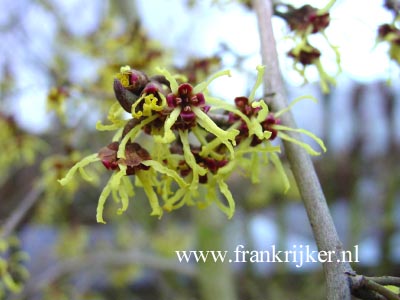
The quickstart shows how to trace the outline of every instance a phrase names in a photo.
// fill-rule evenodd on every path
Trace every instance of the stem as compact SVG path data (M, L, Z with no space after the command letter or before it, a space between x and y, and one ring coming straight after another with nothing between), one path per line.
M368 300L371 299L383 299L390 300L400 300L400 296L391 291L383 286L382 284L395 283L399 284L400 278L391 277L387 276L381 277L366 277L362 275L357 275L349 277L351 281L352 288L356 290L360 294L357 297Z
M0 238L6 239L18 226L24 218L28 212L34 205L39 199L44 189L43 185L41 183L31 189L27 195L23 198L19 204L15 209L10 216L5 222L3 226L0 231Z
M199 289L201 293L201 299L206 300L212 300L216 299L221 300L236 300L235 287L231 271L230 266L226 261L223 263L219 261L216 262L208 258L206 262L199 262L198 267L198 275ZM212 205L207 208L207 212L195 210L195 217L197 225L198 237L198 250L204 251L225 249L225 236L224 232L226 223L225 218L215 205Z
M366 280L364 284L365 288L372 290L382 295L389 300L400 300L400 297L391 291L387 289L381 285L374 282L375 281Z
M171 271L191 277L196 275L196 271L191 265L178 263L174 260L161 258L144 252L132 251L125 252L111 251L99 251L90 254L58 261L50 267L32 277L27 283L22 294L20 294L14 299L24 299L25 297L31 299L31 296L39 292L44 288L52 285L63 276L74 274L78 274L90 270L94 273L96 268L106 268L132 265L136 265L161 271ZM93 280L96 276L93 273ZM92 279L87 274L89 280Z
M327 262L323 263L323 267L325 274L327 289L327 299L331 300L350 299L350 290L346 274L344 273L352 271L351 266L345 262L337 262L340 258L339 253L343 248L335 227L324 195L312 162L309 156L305 150L295 144L283 141L289 162L299 190L303 200L312 229L319 251L335 251L332 262ZM262 61L266 68L264 80L265 94L276 93L270 103L273 110L278 111L287 107L285 87L280 72L276 44L273 33L271 20L273 12L272 4L272 0L253 0L254 8L256 12L258 21L261 44ZM281 120L284 125L294 128L298 128L290 111L282 116ZM290 136L295 139L301 140L300 135L295 132L289 132Z
M381 285L392 285L400 287L400 277L386 276L383 276L379 277L364 277L367 279Z

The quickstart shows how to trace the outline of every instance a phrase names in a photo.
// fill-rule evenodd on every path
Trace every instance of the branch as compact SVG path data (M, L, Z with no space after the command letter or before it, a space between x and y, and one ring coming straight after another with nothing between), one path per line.
M88 270L97 270L97 267L110 267L126 266L135 264L141 266L163 271L172 271L189 276L196 276L196 271L193 265L187 264L179 264L176 260L160 258L150 254L138 252L116 252L118 251L103 252L105 251L96 253L75 258L66 259L58 262L53 265L40 274L36 274L29 283L28 282L22 293L18 295L18 299L22 299L36 293L55 282L61 277L70 274L79 273Z
M333 262L327 262L323 264L327 285L327 299L331 300L342 299L349 300L351 296L348 280L345 272L352 271L351 266L346 262L336 262L341 259L339 252L343 250L342 244L339 238L335 227L327 204L311 159L305 150L295 144L284 141L284 146L291 168L304 203L317 245L319 250L331 251L334 250ZM272 20L273 10L271 0L253 0L254 8L257 15L261 44L261 51L263 64L267 66L264 79L265 94L275 93L270 104L273 110L276 111L287 107L285 87L280 72L276 44L273 33L271 18ZM290 111L282 116L282 123L288 127L297 128L295 121ZM293 132L289 135L297 140L301 140L299 134Z
M373 281L369 280L364 277L363 286L368 289L372 290L382 295L388 299L389 300L400 300L400 297L391 291L387 289L383 286Z
M371 281L373 281L381 285L392 285L400 287L400 277L388 276L383 276L379 277L364 277L367 279Z
M27 195L23 198L19 204L5 222L1 231L0 232L0 238L7 238L13 232L23 219L28 212L38 200L44 189L43 185L39 184L31 189Z
M400 296L389 290L379 283L377 281L381 282L386 285L390 282L389 285L393 282L399 284L400 278L386 276L382 277L366 277L361 275L350 276L351 282L352 293L356 295L362 299L379 299L396 300L400 300Z

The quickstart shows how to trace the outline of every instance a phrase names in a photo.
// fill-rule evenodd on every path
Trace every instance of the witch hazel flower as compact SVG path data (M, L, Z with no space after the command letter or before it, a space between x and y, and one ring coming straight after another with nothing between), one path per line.
M229 71L218 72L207 80L194 86L180 77L171 74L165 69L157 68L157 75L150 77L126 66L121 68L114 81L114 90L117 101L110 109L107 118L111 124L96 123L96 128L101 131L115 131L111 142L96 153L89 155L74 165L60 182L63 186L68 184L76 173L80 173L84 180L93 180L93 176L85 171L89 164L101 162L106 170L112 173L99 197L96 217L98 222L105 223L103 216L106 200L111 197L120 205L117 213L125 212L138 187L143 188L151 208L151 215L161 217L164 211L173 211L185 205L194 206L201 208L214 203L231 219L235 211L235 201L226 181L239 168L249 175L254 183L259 181L260 164L271 161L282 178L285 188L289 188L289 182L279 157L280 147L271 143L275 138L281 138L303 147L312 155L320 154L307 144L291 138L285 131L296 131L311 136L325 150L323 143L312 134L301 129L292 129L282 125L278 117L291 107L276 113L270 111L264 100L255 100L256 91L261 84L265 68L259 65L257 80L249 96L236 97L233 104L211 96L207 89L214 80L221 76L231 75ZM126 112L130 112L130 118L126 117Z
M378 42L385 42L389 44L389 57L398 64L400 65L400 30L396 24L395 20L392 24L384 24L378 27ZM398 15L397 18L400 18Z
M330 22L329 7L333 4L332 0L328 7L320 10L308 4L296 9L290 5L279 4L275 6L278 7L283 5L289 10L285 13L280 13L277 10L277 15L285 18L291 30L296 32L300 34L311 34L321 32L327 28Z
M258 73L257 80L251 92L249 97L236 97L235 102L236 110L231 110L230 117L230 122L239 123L240 132L238 139L240 143L237 148L236 152L243 154L251 152L251 156L244 165L250 165L251 176L252 182L259 182L259 176L260 152L264 157L264 162L271 160L280 174L285 185L285 190L289 189L289 181L283 167L277 154L280 152L280 148L271 144L271 141L278 137L282 139L296 144L304 148L311 155L318 155L321 153L316 151L307 144L301 141L292 138L284 132L287 131L293 131L305 134L315 140L325 153L326 148L322 140L317 137L313 134L303 129L295 129L282 125L279 117L293 107L297 102L310 97L306 96L297 98L286 108L275 113L270 111L267 105L263 100L255 101L254 98L256 91L260 85L265 71L263 66L257 67ZM316 99L311 97L312 101Z
M229 150L231 156L234 156L235 137L239 132L235 129L223 130L217 126L211 118L207 115L209 108L206 104L206 89L211 82L220 76L229 75L229 71L222 71L217 73L206 81L199 84L194 87L188 83L183 83L179 84L174 76L164 69L158 69L158 71L165 79L171 92L165 97L163 93L158 93L159 98L163 108L154 107L158 113L154 114L146 114L144 105L142 111L137 109L140 98L132 107L132 114L135 118L145 116L146 118L141 121L142 125L150 119L149 126L162 124L162 127L158 126L158 130L147 129L147 132L152 132L155 144L170 144L178 138L181 145L183 157L190 169L192 174L192 180L190 184L190 190L195 194L201 177L206 175L207 169L197 163L192 152L192 147L189 141L189 131L194 130L198 133L202 130L214 136L216 141L215 146L222 144ZM121 143L119 153L128 138L133 139L138 132L138 126L131 130ZM158 105L153 95L153 104ZM141 93L147 96L146 89ZM157 134L157 132L162 132L162 134ZM164 154L164 157L169 156Z
M330 89L328 85L335 85L336 83L334 76L331 76L326 73L320 61L321 51L312 45L309 39L310 35L319 34L323 36L335 55L337 67L337 75L341 72L340 59L340 54L338 50L338 47L331 44L325 32L330 23L330 15L329 10L335 2L335 0L331 0L324 8L318 9L310 5L305 5L299 8L295 8L291 5L279 4L275 5L275 14L284 19L287 23L292 34L291 38L295 45L287 54L289 57L293 58L294 62L293 64L294 68L304 79L304 83L308 82L305 73L308 66L314 65L318 71L321 81L320 79L321 88L324 93L328 93ZM283 7L285 8L286 12L280 12L279 7Z
M80 172L84 180L92 180L85 170L86 166L97 161L101 161L105 168L113 173L100 195L97 213L97 221L104 223L103 212L106 199L110 196L116 201L121 203L120 214L128 208L128 199L134 195L134 187L128 176L134 176L139 184L144 189L152 209L152 215L162 216L163 208L159 202L159 195L165 201L164 210L176 208L178 202L185 204L194 204L192 198L198 195L197 189L198 184L205 183L208 171L214 172L224 164L212 158L205 157L196 159L189 137L189 131L196 126L197 132L201 130L212 135L234 155L233 147L237 130L233 129L226 131L218 127L207 114L208 110L205 104L205 93L208 86L215 78L229 74L228 70L218 73L207 81L193 87L188 83L178 84L175 78L165 70L160 70L159 75L151 77L125 66L121 69L114 82L114 90L118 102L111 107L107 118L112 123L106 126L99 122L96 126L97 130L116 131L112 143L101 149L98 153L90 155L78 162L59 182L63 185L68 184L76 172ZM142 134L149 135L153 138L153 148L150 153L136 141ZM185 182L176 171L177 161L183 161L188 165L190 173ZM181 155L173 155L168 146L172 147L171 143L177 138L182 151ZM124 119L123 110L131 113L132 119ZM176 181L178 188L175 193L171 191L171 185ZM233 209L230 203L229 216L233 215ZM224 191L225 185L220 181L219 185ZM223 194L230 195L225 190Z
M194 123L195 122L208 132L214 135L219 142L223 144L229 149L231 154L234 155L233 147L235 144L235 138L238 133L237 129L232 129L225 131L219 128L211 118L207 114L209 107L205 106L206 100L204 93L211 82L221 76L230 75L230 71L222 71L217 73L206 81L199 84L194 87L187 83L184 83L179 85L175 78L165 69L159 69L159 72L164 75L166 79L170 82L171 88L171 92L167 97L168 108L169 107L173 109L166 120L164 128L165 132L163 137L158 139L158 141L167 143L173 141L176 137L172 131L172 129L184 130L193 127Z
M59 180L61 185L66 185L72 180L76 172L79 172L84 180L91 181L94 179L84 170L88 165L95 162L101 161L105 168L114 172L111 176L100 195L97 210L96 218L99 223L105 223L103 216L104 205L110 194L114 200L122 205L117 212L119 214L123 213L128 208L129 202L129 198L134 196L134 186L128 176L135 175L137 180L143 188L151 206L152 210L151 215L162 216L162 210L156 193L153 187L157 179L157 172L164 174L175 180L180 187L187 185L180 177L177 173L156 161L152 160L148 151L136 143L130 143L125 146L125 159L118 158L117 154L119 147L118 142L114 142L103 148L97 153L92 154L84 158L72 167L63 179Z
M335 85L336 81L334 77L331 76L326 73L320 60L321 52L316 48L307 43L299 43L297 46L290 50L287 54L289 57L293 58L293 67L304 79L304 83L308 83L308 80L305 73L307 68L310 66L315 66L319 74L320 78L320 84L321 88L324 93L328 93L330 89L328 85Z
M263 156L263 161L267 164L271 159L278 170L283 170L283 166L280 165L280 161L276 153L280 153L280 147L272 145L270 141L274 139L275 130L269 127L264 124L268 118L269 112L267 104L263 100L255 101L255 95L258 88L261 84L265 69L265 66L257 66L258 74L256 82L252 89L249 96L241 96L234 99L234 105L215 98L209 98L208 101L216 109L222 109L228 112L228 126L236 129L240 132L236 137L235 158L217 172L217 178L228 178L231 173L240 166L243 169L248 173L254 183L259 182L259 175L260 155ZM213 147L212 142L205 146L200 154L212 154ZM283 178L287 179L285 173L282 173ZM273 159L269 158L273 155Z
M171 93L167 96L167 101L168 107L173 109L180 108L180 112L179 117L177 121L174 126L174 128L185 130L196 126L196 115L193 111L192 107L197 107L201 108L204 112L208 112L209 106L205 106L205 96L201 93L193 94L193 87L188 83L184 83L178 86L177 94Z

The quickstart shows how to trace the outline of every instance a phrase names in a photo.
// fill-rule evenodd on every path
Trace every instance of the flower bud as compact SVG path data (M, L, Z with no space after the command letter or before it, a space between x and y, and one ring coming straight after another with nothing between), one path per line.
M133 102L134 104L139 97L139 96L134 94L130 91L125 88L124 87L118 79L114 79L114 91L116 98L120 104L123 109L128 112L131 113L131 109Z

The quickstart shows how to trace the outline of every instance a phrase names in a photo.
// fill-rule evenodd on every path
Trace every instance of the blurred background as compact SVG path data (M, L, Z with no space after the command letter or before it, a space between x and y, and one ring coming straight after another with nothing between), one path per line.
M152 74L157 65L185 74L195 84L214 72L226 68L232 69L232 78L219 78L209 87L212 93L227 101L250 92L256 77L255 67L260 63L257 22L251 4L237 1L176 0L166 1L123 0L105 1L22 0L12 1L0 0L0 242L0 299L207 299L207 288L213 284L222 290L216 299L320 299L324 297L324 285L321 265L314 263L305 264L301 269L286 263L257 263L213 264L179 263L174 251L207 249L233 251L239 243L249 250L268 250L272 244L283 250L291 250L293 245L307 245L316 250L310 226L294 183L286 195L278 175L267 168L260 184L253 185L248 179L234 175L230 183L237 205L235 216L229 220L211 207L201 211L186 206L160 219L149 216L150 211L144 195L139 193L131 200L130 207L123 215L115 215L117 204L109 201L105 211L107 225L96 224L95 217L98 196L109 175L99 166L98 173L104 175L92 184L77 180L63 189L57 182L73 164L109 143L111 133L95 131L97 120L105 120L108 109L115 101L112 86L114 76L121 66L128 65ZM282 70L290 101L301 95L312 95L319 100L318 105L305 100L292 109L299 126L316 134L325 141L329 152L315 159L315 165L345 249L353 250L355 245L359 245L359 262L353 266L359 274L400 276L400 169L399 165L400 121L400 96L399 65L388 57L388 45L377 42L377 26L392 22L393 14L378 0L370 0L367 7L359 1L339 0L331 10L331 23L325 32L331 44L337 46L341 54L341 71L330 94L323 94L318 83L319 75L312 65L306 72L308 83L293 69L293 62L286 54L293 45L288 27L282 18L274 17L273 23L277 38ZM327 73L335 76L337 69L335 54L322 36L315 36L312 41L322 51L321 61ZM326 4L319 1L292 1L284 2L299 7L307 3L320 8Z

